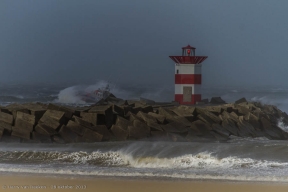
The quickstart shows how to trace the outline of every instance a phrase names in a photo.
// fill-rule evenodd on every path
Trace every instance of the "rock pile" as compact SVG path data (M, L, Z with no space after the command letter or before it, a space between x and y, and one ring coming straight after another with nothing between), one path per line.
M281 119L284 124L288 125L288 115L278 109L274 106L253 102L247 102L245 98L240 99L234 103L227 104L220 98L214 98L213 102L219 102L224 104L192 106L176 105L172 103L156 103L150 100L141 99L140 101L126 101L115 98L109 98L100 105L95 105L88 107L76 108L52 104L31 103L23 104L14 104L0 108L0 132L1 142L71 143L78 142L122 141L129 140L149 140L156 141L160 140L169 141L227 141L231 135L242 137L265 137L269 139L288 139L288 133L284 131L277 126L279 120Z

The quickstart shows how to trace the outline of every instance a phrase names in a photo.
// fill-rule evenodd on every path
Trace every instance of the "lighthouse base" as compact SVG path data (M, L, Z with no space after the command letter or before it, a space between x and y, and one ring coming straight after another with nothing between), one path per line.
M175 101L179 103L180 104L185 104L183 105L187 104L191 104L189 105L193 104L193 105L197 103L195 102L200 102L201 100L201 94L192 94L191 97L191 101L184 100L184 95L182 94L175 94Z

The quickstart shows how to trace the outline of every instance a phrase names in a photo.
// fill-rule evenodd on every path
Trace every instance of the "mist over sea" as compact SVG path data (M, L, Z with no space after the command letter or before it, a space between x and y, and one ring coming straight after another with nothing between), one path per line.
M135 177L182 179L211 179L241 181L271 181L288 182L288 141L275 141L262 138L242 138L232 137L227 143L215 142L204 143L200 142L146 142L142 141L134 142L107 142L84 144L24 144L0 143L0 173L30 173L60 175L86 176ZM7 85L0 85L0 105L3 106L15 103L37 102L50 103L59 103L67 105L88 105L93 104L82 101L77 93L85 91L92 91L107 85L107 81L99 81L94 84L88 85L57 86ZM228 103L243 97L250 101L259 101L265 104L275 105L283 111L288 112L288 89L280 87L275 88L203 87L202 92L202 98L210 98L214 96L219 96ZM161 102L169 102L173 100L174 94L174 86L148 86L120 85L109 83L111 91L115 96L125 99L133 99L146 98ZM281 126L284 130L288 128Z

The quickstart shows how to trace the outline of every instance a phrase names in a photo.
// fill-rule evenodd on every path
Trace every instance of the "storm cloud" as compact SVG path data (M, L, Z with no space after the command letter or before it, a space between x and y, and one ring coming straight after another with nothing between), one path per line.
M202 64L203 86L286 86L288 66L288 14L287 10L288 2L284 0L271 1L267 0L156 0L58 0L0 0L0 83L31 83L72 84L93 83L99 80L105 80L121 84L143 84L174 85L174 62L169 59L168 55L180 55L182 46L190 45L196 47L196 55L207 55L208 59Z

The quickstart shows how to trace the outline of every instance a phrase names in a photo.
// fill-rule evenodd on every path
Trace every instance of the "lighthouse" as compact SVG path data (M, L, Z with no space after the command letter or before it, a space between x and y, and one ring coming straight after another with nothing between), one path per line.
M201 89L202 77L201 72L202 62L209 56L195 56L195 48L189 45L185 47L182 47L182 56L169 56L175 63L175 101L180 103L181 104L197 104L195 103L201 101Z

